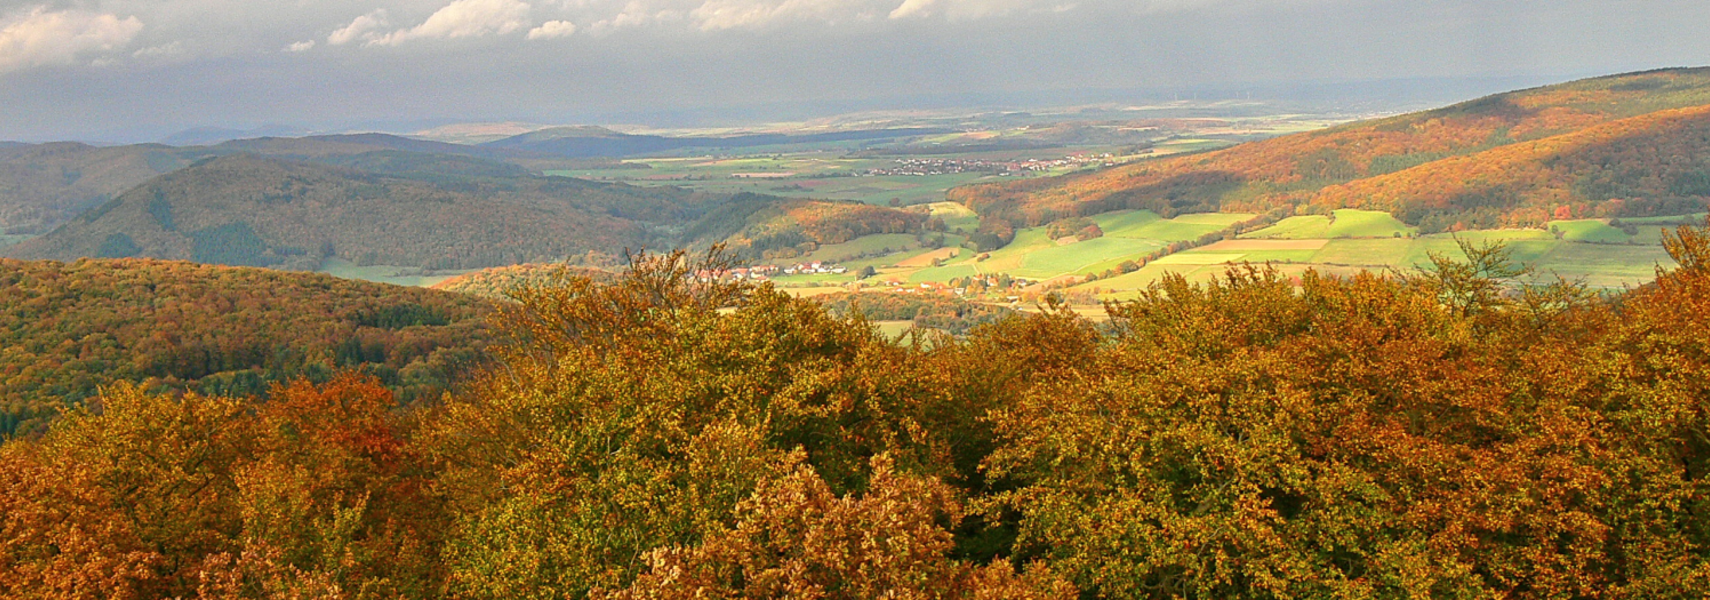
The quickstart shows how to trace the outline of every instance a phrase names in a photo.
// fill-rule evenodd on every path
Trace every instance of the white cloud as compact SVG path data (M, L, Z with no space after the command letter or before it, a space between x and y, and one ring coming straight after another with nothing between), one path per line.
M531 23L528 19L530 5L519 0L456 0L436 12L420 25L412 28L398 30L384 36L369 41L364 45L395 45L415 39L478 37L489 35L505 35L528 27Z
M835 23L840 21L871 19L881 12L873 2L840 0L705 0L701 5L689 12L702 30L715 30L764 26L780 22L803 21L818 21Z
M530 40L536 40L566 37L573 34L577 28L571 21L553 20L544 23L528 32L526 38Z
M931 8L936 4L936 0L906 0L888 14L889 18L894 19L906 18L920 16L924 16L930 13Z
M704 31L756 29L803 23L837 24L855 22L875 22L887 19L936 18L951 20L969 20L1010 15L1066 11L1075 8L1079 2L1114 2L1118 0L566 0L558 4L589 30L598 33L630 27L680 24ZM1235 0L1120 0L1124 2L1226 2Z
M180 41L174 41L167 44L143 48L136 51L131 56L140 58L159 57L170 57L185 54L184 44Z
M342 45L357 40L372 40L378 37L375 32L388 26L387 12L383 9L379 9L358 17L348 25L335 31L328 36L327 40L330 45Z
M1020 12L1063 12L1075 8L1074 4L1033 0L905 0L888 14L889 19L916 18L938 16L953 20L963 20L1002 16Z
M71 10L51 12L44 6L0 20L0 73L45 65L74 63L83 55L93 52L109 52L128 44L144 26L135 16L121 18L115 14Z
M293 43L289 45L285 48L285 51L294 53L299 52L304 52L313 49L316 45L316 40L307 40Z

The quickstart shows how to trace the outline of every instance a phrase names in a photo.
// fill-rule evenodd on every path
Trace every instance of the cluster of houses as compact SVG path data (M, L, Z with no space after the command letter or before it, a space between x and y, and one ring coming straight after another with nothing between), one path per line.
M870 169L863 173L870 176L924 176L971 172L990 172L1007 175L1029 172L1041 172L1064 167L1094 165L1113 166L1116 157L1109 153L1098 154L1076 154L1058 159L992 160L956 158L912 158L896 160L894 167Z
M737 267L726 270L699 270L693 276L701 282L730 279L735 280L765 281L775 276L782 275L815 274L841 274L849 272L846 267L820 261L813 261L780 268L776 265L760 265L745 267Z

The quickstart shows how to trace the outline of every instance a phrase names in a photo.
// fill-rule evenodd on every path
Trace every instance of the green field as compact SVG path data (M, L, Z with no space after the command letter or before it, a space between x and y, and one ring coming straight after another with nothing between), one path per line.
M1087 282L1071 287L1071 291L1098 291L1100 298L1120 300L1135 297L1139 291L1170 273L1180 274L1192 281L1204 281L1224 273L1232 262L1272 263L1283 275L1298 275L1310 268L1324 274L1347 276L1361 271L1412 272L1428 267L1433 253L1456 259L1462 256L1457 239L1476 243L1499 242L1511 250L1514 261L1534 268L1534 281L1548 281L1558 276L1601 289L1617 289L1640 285L1654 278L1657 266L1670 267L1673 263L1661 247L1653 243L1593 243L1558 239L1546 230L1509 229L1433 235L1416 238L1328 239L1320 249L1219 250L1214 247L1189 250L1164 257L1137 271L1112 278ZM1585 231L1600 231L1593 225L1575 225Z
M1083 272L1099 264L1128 257L1140 256L1164 247L1163 241L1108 236L1066 245L1043 248L1030 252L1023 258L1021 267L1012 271L1013 275L1029 278L1044 279L1066 274Z
M1603 220L1572 220L1570 221L1552 221L1547 228L1552 232L1560 234L1562 240L1574 242L1609 243L1626 243L1632 240L1634 236L1630 236L1618 228L1612 226Z
M1107 237L1125 237L1138 238L1151 237L1142 234L1140 230L1163 219L1157 214L1147 210L1124 210L1097 215L1090 218L1097 224Z
M1325 239L1348 238L1383 238L1406 237L1414 234L1418 230L1407 226L1386 212L1351 209L1336 209L1331 215L1307 215L1288 217L1269 227L1240 236L1249 239Z
M1253 214L1239 213L1204 213L1180 215L1173 219L1163 219L1150 211L1119 211L1091 217L1107 237L1132 238L1158 241L1160 246L1171 242L1193 240L1205 234L1223 230L1234 224L1252 218Z
M1251 214L1189 214L1166 220L1149 211L1119 211L1091 217L1106 235L1090 240L1061 244L1047 237L1048 227L1021 228L1009 245L989 253L988 258L975 262L972 258L910 275L908 281L940 281L980 273L1005 273L1021 278L1044 280L1066 275L1100 272L1114 268L1123 261L1139 259L1174 242L1191 240L1250 218Z
M1567 243L1558 245L1535 265L1540 274L1546 276L1554 274L1572 280L1582 280L1589 286L1601 288L1618 288L1640 285L1655 278L1657 267L1673 268L1674 262L1660 246L1652 245L1618 246Z
M452 271L440 271L425 275L420 268L388 265L359 266L344 259L332 258L323 263L319 272L347 279L356 279L405 286L428 287L457 275L472 272L468 270Z
M939 282L947 282L953 279L973 276L980 273L974 264L967 262L962 263L922 269L907 274L906 283Z
M781 259L781 262L799 263L816 261L839 262L849 261L863 255L888 254L910 251L922 247L914 234L878 234L861 237L844 243L825 245L804 257L792 259Z
M979 219L975 212L964 206L953 202L944 201L932 203L927 206L930 215L943 220L948 231L955 231L960 230L968 232L974 231L978 227Z

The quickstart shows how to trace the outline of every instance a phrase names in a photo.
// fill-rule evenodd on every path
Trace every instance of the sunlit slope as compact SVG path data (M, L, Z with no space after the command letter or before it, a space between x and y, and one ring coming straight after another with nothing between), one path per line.
M1407 171L1439 161L1452 161L1421 180L1485 177L1491 180L1469 182L1473 189L1507 186L1515 196L1498 207L1499 220L1511 224L1542 218L1537 208L1556 202L1600 203L1621 192L1620 182L1655 179L1659 182L1635 189L1686 196L1703 195L1688 179L1677 189L1671 175L1692 172L1696 164L1665 168L1614 153L1598 152L1598 145L1618 146L1630 139L1705 155L1710 149L1695 127L1703 106L1710 105L1710 68L1655 71L1598 78L1492 96L1440 109L1364 122L1244 144L1221 151L1142 162L1086 174L959 188L950 195L989 218L1002 219L1016 226L1039 225L1067 215L1085 215L1127 208L1149 209L1165 215L1223 210L1261 213L1299 205L1380 207L1398 212L1415 205L1408 196L1386 202L1354 198L1354 189L1325 189L1390 174L1388 181L1410 180ZM1547 161L1554 157L1579 153L1615 161L1598 167L1620 174L1614 187L1601 187L1593 180L1585 188L1554 181L1535 197L1530 194L1531 179L1508 183L1508 173L1471 168L1486 161L1472 156L1507 148L1496 158ZM1447 224L1485 214L1485 205L1432 198L1411 214L1399 214L1410 226ZM1557 176L1586 164L1534 165ZM1691 131L1674 135L1669 128L1693 124Z
M1532 141L1520 142L1465 156L1445 158L1405 170L1324 188L1311 198L1313 204L1328 207L1354 207L1388 211L1431 230L1508 225L1535 225L1570 216L1648 216L1691 213L1704 206L1703 198L1710 194L1710 105L1662 111L1613 121L1572 132Z

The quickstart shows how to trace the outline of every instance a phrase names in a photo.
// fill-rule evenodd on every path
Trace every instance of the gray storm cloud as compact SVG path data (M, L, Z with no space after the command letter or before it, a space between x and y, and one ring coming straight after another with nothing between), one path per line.
M201 125L318 124L463 119L566 121L610 115L649 115L720 107L802 103L844 106L856 100L927 95L1034 93L1040 99L1058 91L1450 77L1530 76L1540 78L1710 63L1710 38L1699 31L1710 19L1710 3L1699 0L1079 0L300 0L0 0L0 120L0 141L98 134L130 139Z

